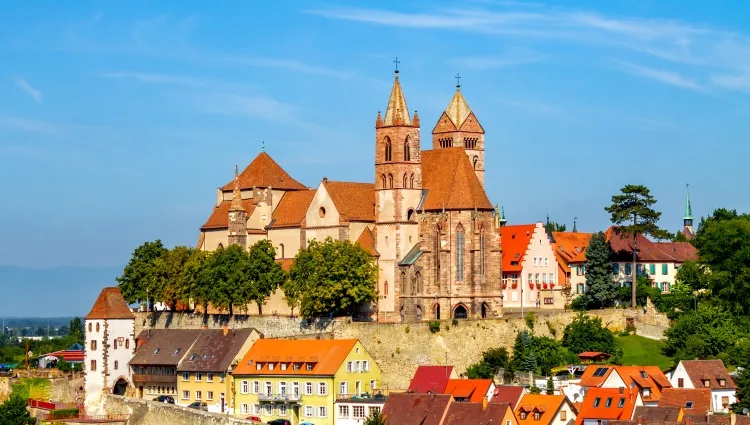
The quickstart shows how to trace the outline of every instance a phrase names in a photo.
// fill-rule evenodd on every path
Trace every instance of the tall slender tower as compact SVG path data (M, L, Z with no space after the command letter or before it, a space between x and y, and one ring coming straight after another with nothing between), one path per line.
M683 219L683 233L688 239L692 239L695 235L693 227L693 221L691 205L689 190L689 184L686 184L686 198L685 213Z
M229 211L228 224L228 245L239 245L245 249L247 245L247 213L242 204L238 170L236 165L235 170L234 185L231 204Z
M387 316L392 312L398 313L398 287L395 283L398 263L418 241L419 236L416 210L422 194L422 185L419 118L416 112L410 117L405 98L400 84L397 66L394 81L384 118L379 113L376 120L375 161L375 186L376 248L379 254L379 292L383 297L379 302L379 310Z
M457 75L456 91L448 106L439 119L432 132L433 149L456 147L463 147L472 164L480 183L484 186L484 142L484 130L469 106L460 89L460 76Z

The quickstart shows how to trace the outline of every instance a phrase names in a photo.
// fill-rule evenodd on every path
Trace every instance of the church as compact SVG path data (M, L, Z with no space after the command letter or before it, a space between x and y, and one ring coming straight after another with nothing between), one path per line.
M500 216L489 200L484 189L485 132L457 84L453 97L432 130L432 149L421 150L420 116L409 112L397 70L385 113L378 112L375 124L373 181L366 183L322 180L315 188L307 187L293 178L265 152L260 153L241 173L236 169L234 179L217 190L215 204L208 219L200 229L198 248L209 251L232 244L248 247L262 239L268 239L275 247L278 261L286 268L290 266L296 253L314 239L323 240L328 237L355 242L368 252L378 264L378 299L368 313L381 322L402 322L455 318L502 317ZM291 314L279 290L267 300L264 313Z

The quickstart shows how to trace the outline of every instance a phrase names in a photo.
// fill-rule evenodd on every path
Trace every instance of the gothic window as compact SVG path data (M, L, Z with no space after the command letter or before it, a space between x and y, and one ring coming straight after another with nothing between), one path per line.
M465 236L463 227L460 223L456 230L456 281L464 281L464 258Z
M387 281L385 281L384 286L384 296L386 296L387 298L389 291L389 286Z
M221 249L223 248L223 244L221 243L219 243L217 247L217 249Z
M414 295L418 293L417 284L417 278L415 274L411 279L411 294Z
M392 145L390 140L387 136L386 138L385 149L385 161L388 162L392 161Z
M410 181L410 188L414 188L415 178L414 174L411 174Z
M414 218L414 211L413 209L409 209L407 213L407 219L408 221L412 221Z
M476 149L478 139L476 138L466 138L465 141L465 147L468 149Z
M459 319L466 319L468 316L468 312L466 308L463 304L459 304L454 310L454 318Z
M478 161L478 156L474 156L473 159L473 167L476 171L477 167Z
M434 245L435 265L436 271L435 276L435 280L439 287L435 289L439 291L440 273L440 227L436 225L434 240Z
M406 290L406 276L405 272L402 271L400 275L400 279L401 293L403 295L407 295Z
M419 295L420 294L423 292L423 286L422 277L420 272L418 272L415 274L416 286L416 291Z
M447 148L452 147L452 138L448 137L449 138L443 138L439 139L439 144L440 148Z
M407 185L408 177L406 173L403 176L403 182L402 186L403 188L407 188L408 187Z
M439 304L436 304L434 307L434 316L435 320L440 320L440 308Z
M285 258L285 249L284 244L280 244L280 258Z
M389 188L393 188L393 175L391 174L388 175L388 180Z
M386 178L385 174L382 174L381 176L382 184L382 188L386 188Z
M410 153L409 142L409 138L408 135L404 143L404 161L410 161Z
M485 270L485 235L484 228L483 228L481 229L480 230L480 262L479 267L480 275L484 276Z

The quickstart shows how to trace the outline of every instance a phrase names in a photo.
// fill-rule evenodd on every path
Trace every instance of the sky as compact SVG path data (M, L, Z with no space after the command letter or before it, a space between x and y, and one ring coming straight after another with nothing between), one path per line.
M491 201L503 205L510 224L551 219L571 227L575 216L580 231L604 230L610 223L604 207L625 184L646 184L656 198L662 226L674 232L682 226L686 183L690 184L695 219L721 207L750 211L750 28L750 2L660 0L533 2L480 0L458 1L309 1L275 2L223 1L2 2L0 10L0 218L3 223L0 265L42 268L60 266L107 267L125 264L134 248L146 240L160 239L167 245L194 244L215 200L215 189L231 180L235 164L244 167L264 149L297 180L314 187L323 179L373 182L374 118L387 106L396 56L409 109L419 111L425 149L430 147L430 131L452 97L459 72L462 91L486 132L486 189Z

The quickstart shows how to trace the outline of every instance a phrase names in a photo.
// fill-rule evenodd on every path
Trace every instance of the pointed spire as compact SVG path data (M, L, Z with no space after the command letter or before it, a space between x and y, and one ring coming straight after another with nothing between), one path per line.
M577 231L577 217L574 217L573 226L572 232L576 233Z
M499 228L500 226L500 216L499 207L497 203L496 203L494 207L494 224L495 228Z
M419 127L420 125L419 117L417 111L415 110L414 116L412 120L412 125L415 127Z
M689 188L689 184L686 184L686 200L684 220L693 220L692 213L690 197Z
M383 122L383 125L387 126L398 125L406 125L411 126L412 122L410 118L405 98L399 81L398 70L396 70L394 82Z
M445 112L458 130L461 127L472 111L460 89L460 84L456 84L456 91Z
M500 214L500 225L503 226L507 223L504 212L504 207L505 206L501 205Z
M382 116L380 111L379 110L377 115L376 122L376 128L379 127L381 127L383 124Z
M230 207L230 211L244 211L242 204L241 193L240 189L238 168L239 167L235 166L235 170L234 185L231 205Z

